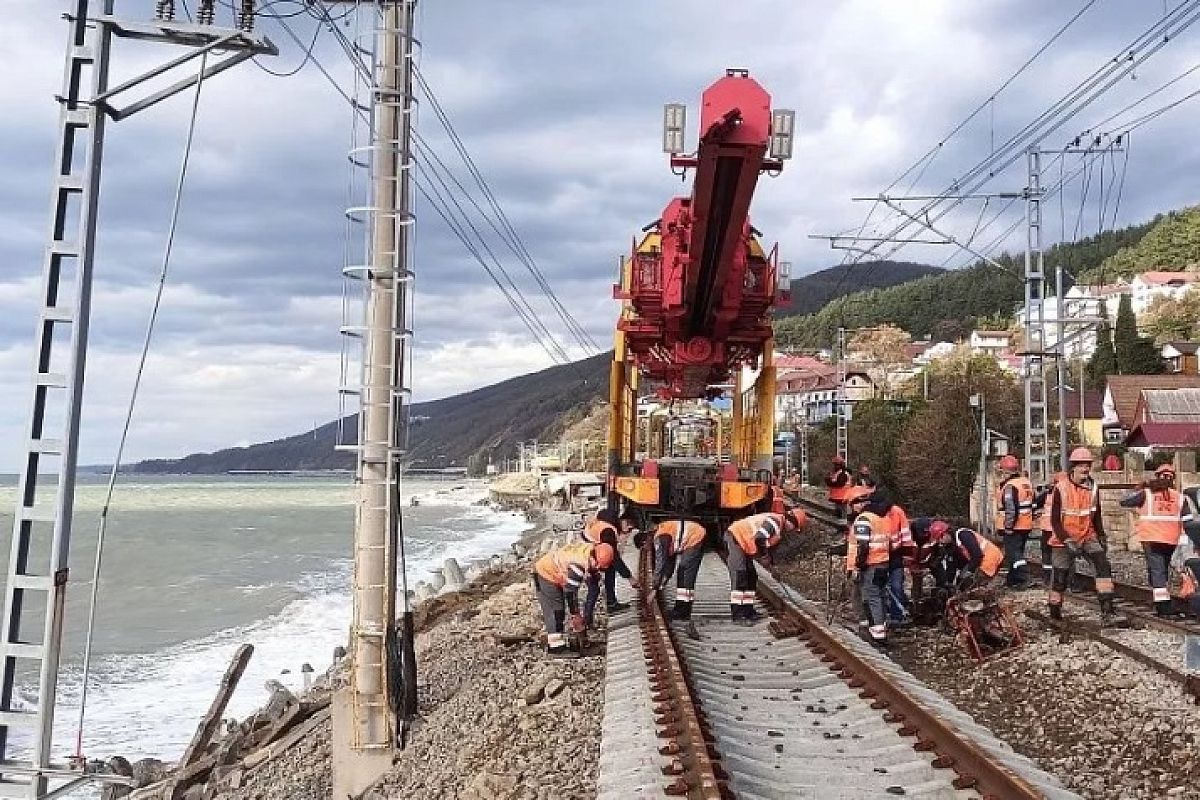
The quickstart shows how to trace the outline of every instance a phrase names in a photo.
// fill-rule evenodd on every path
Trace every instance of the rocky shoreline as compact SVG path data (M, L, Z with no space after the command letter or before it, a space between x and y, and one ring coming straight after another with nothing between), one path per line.
M603 653L571 661L545 660L540 615L529 578L533 559L560 537L540 515L528 516L533 525L512 547L512 554L471 570L465 586L423 598L416 608L419 714L391 770L363 796L367 800L459 797L533 800L594 797L603 703ZM108 768L135 776L139 788L106 787L103 800L177 798L193 800L328 800L332 793L330 687L337 682L342 664L337 662L303 696L277 694L256 716L279 726L283 715L292 713L292 724L268 743L248 751L244 746L254 732L267 727L253 718L236 723L228 720L202 756L210 761L204 780L188 784L189 767L175 768L149 758L131 765L115 758Z

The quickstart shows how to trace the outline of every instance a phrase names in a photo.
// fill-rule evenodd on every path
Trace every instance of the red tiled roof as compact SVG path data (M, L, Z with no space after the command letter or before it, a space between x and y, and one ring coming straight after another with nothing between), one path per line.
M1200 388L1200 375L1168 374L1164 375L1143 375L1109 376L1107 380L1108 391L1112 396L1114 407L1119 421L1126 426L1132 425L1142 390L1151 389Z
M1172 271L1148 271L1142 273L1138 276L1146 283L1157 285L1164 285L1175 281L1179 281L1185 283L1193 283L1200 279L1200 275L1194 272Z
M1103 407L1104 393L1100 390L1085 390L1083 398L1083 420L1100 420L1103 416ZM1066 417L1070 420L1080 420L1080 398L1077 392L1068 391L1066 395ZM1053 417L1057 417L1057 392L1051 392L1049 398L1049 414Z
M791 355L777 352L774 356L774 365L778 368L817 370L821 370L831 368L831 365L812 356L800 355Z
M1200 445L1200 426L1195 423L1151 423L1138 424L1128 435L1124 443L1129 447L1188 447Z

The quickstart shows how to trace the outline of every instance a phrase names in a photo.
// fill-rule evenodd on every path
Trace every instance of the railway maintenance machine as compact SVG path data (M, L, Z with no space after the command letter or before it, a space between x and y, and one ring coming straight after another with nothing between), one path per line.
M794 111L771 108L770 95L743 69L730 69L702 94L698 145L693 155L684 153L686 107L669 103L664 111L664 149L676 174L694 173L690 196L673 198L656 221L645 227L622 264L613 297L622 301L610 378L611 415L608 444L609 506L638 514L644 527L663 518L682 516L705 523L711 534L743 515L783 508L773 473L775 370L773 366L771 308L788 300L789 268L779 262L777 245L766 251L748 217L751 201L761 173L778 174L793 147Z

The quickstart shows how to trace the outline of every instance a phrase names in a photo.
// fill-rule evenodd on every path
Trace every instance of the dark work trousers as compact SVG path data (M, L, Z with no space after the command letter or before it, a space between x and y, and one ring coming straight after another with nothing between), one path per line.
M1184 565L1185 570L1190 571L1193 579L1197 584L1200 584L1200 558L1191 558L1186 561ZM1195 616L1200 617L1200 591L1195 591L1187 600L1190 612Z
M888 572L888 583L887 606L889 619L893 622L903 622L909 613L910 601L905 590L905 570L902 557L893 557L889 563Z
M533 579L535 591L542 613L550 647L565 645L563 632L566 613L566 598L562 588L542 578L534 572Z
M615 557L612 565L603 572L603 579L606 607L614 607L618 602L615 591L616 579L619 574L627 579L631 578L631 572L621 557L616 537L609 531L605 531L601 538L602 543L606 543L613 547ZM594 619L595 610L599 599L601 578L599 574L593 573L587 578L587 592L583 612L585 622L590 626Z
M690 619L694 598L694 589L699 570L703 557L703 545L684 549L676 558L671 558L675 562L676 576L675 602L672 612L672 616L677 619Z
M1095 574L1095 587L1101 603L1102 610L1110 614L1112 610L1113 586L1111 567L1105 547L1096 539L1089 539L1081 544L1078 557L1085 559L1092 564ZM1066 546L1052 548L1053 577L1048 597L1049 606L1062 606L1063 594L1067 588L1070 574L1073 569L1075 558Z
M1022 586L1028 581L1028 570L1025 553L1029 532L1024 530L1016 530L1003 535L1004 557L1004 564L1007 571L1005 585L1009 587Z
M1168 567L1176 549L1176 545L1154 542L1145 542L1142 546L1147 568L1149 584L1154 591L1154 602L1170 602L1169 583L1169 572Z
M726 532L724 536L724 544L727 551L727 566L730 577L730 592L731 618L737 619L749 612L753 612L756 598L757 576L756 569L752 559L743 550L731 534Z
M1053 549L1049 543L1052 535L1051 532L1043 530L1040 536L1040 558L1042 566L1042 581L1045 586L1049 587L1052 582L1053 562Z

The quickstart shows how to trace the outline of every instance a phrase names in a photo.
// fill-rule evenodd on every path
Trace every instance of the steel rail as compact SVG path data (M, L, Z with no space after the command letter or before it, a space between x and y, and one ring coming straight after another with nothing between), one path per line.
M884 720L901 723L900 735L915 737L914 750L935 753L934 767L953 769L957 776L952 783L956 789L974 789L986 798L997 800L1033 800L1044 796L1035 786L1005 767L974 742L969 740L927 708L873 665L853 652L814 617L787 600L765 583L759 582L758 593L772 609L777 618L771 623L773 633L781 638L792 636L800 639L852 688L859 689L861 697L872 700L872 707L884 711Z
M691 800L724 800L733 797L724 783L725 774L722 769L699 703L693 693L690 677L657 593L648 593L642 589L636 599L642 642L651 690L657 739L663 742L658 752L667 762L661 772L672 779L664 789L666 794ZM639 557L639 578L642 587L650 587L653 578L649 548L642 548Z

